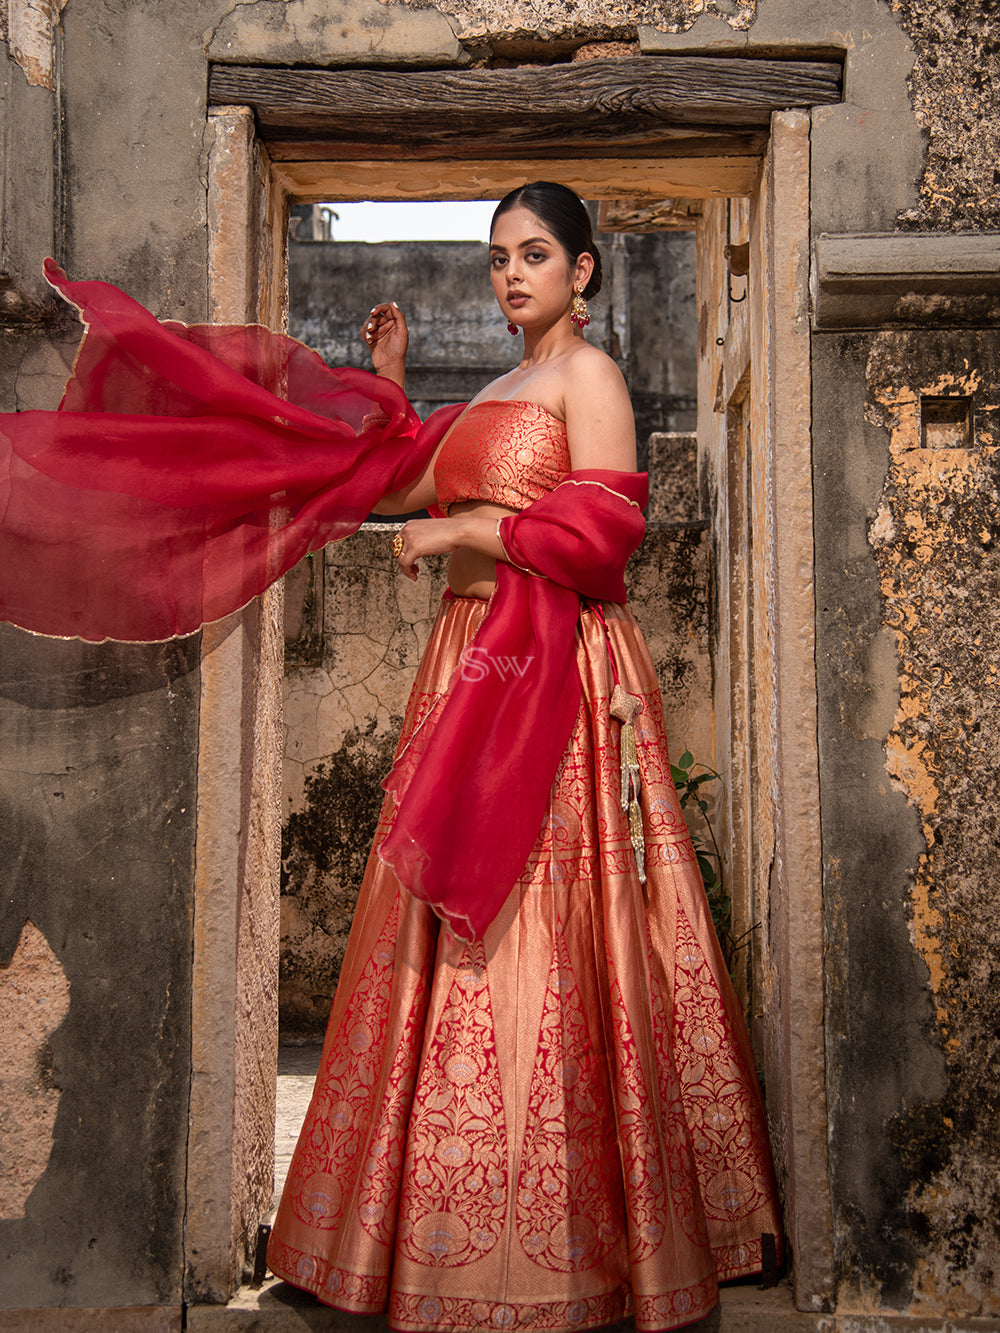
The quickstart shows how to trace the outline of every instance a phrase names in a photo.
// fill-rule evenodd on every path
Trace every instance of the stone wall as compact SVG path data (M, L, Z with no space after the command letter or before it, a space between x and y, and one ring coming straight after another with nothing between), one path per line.
M422 414L444 403L467 400L491 379L512 368L522 343L510 338L488 282L488 255L484 242L363 243L308 241L289 246L289 326L291 334L315 348L332 365L367 365L369 356L359 334L364 317L376 302L396 299L404 310L411 330L406 389ZM615 356L627 380L636 413L642 458L651 431L691 431L695 424L694 231L596 235L604 257L605 277L601 293L588 304L592 320L587 336Z

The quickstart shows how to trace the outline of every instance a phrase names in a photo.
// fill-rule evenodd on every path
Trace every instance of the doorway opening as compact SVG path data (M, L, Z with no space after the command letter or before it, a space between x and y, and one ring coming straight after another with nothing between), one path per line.
M814 748L800 726L813 688L811 584L801 574L811 563L811 482L809 477L807 272L808 262L808 112L775 113L769 137L756 131L755 153L715 160L708 151L681 164L662 144L641 158L597 145L590 156L571 157L550 148L544 160L340 157L311 144L308 154L258 137L253 114L228 102L215 113L228 149L239 138L242 176L231 153L215 177L222 209L213 255L213 289L219 293L218 318L259 318L282 325L287 207L339 198L495 198L526 179L555 177L595 200L629 198L645 206L669 199L702 201L698 230L698 491L717 504L710 516L714 565L725 577L713 577L716 636L712 744L728 769L733 743L732 700L720 684L733 678L720 645L728 646L732 608L730 523L738 521L728 506L729 405L739 406L738 394L725 391L746 379L748 501L755 537L752 557L766 623L754 622L757 647L771 647L754 679L783 672L783 697L753 702L751 723L758 729L761 785L777 812L767 868L767 930L761 940L763 1062L793 1247L798 1257L795 1278L803 1303L825 1291L827 1236L824 1107L816 1091L823 1082L821 934ZM722 287L730 282L722 218L728 197L749 197L749 297L733 319L723 317ZM219 263L227 244L241 249L242 278L234 280L232 265ZM783 713L791 682L799 712ZM743 344L753 352L737 370Z
M386 556L386 528L404 520L374 517L354 539L310 558L285 580L285 694L286 738L283 807L282 927L279 996L279 1144L288 1144L282 1092L288 1086L292 1111L299 1106L299 1081L309 1047L317 1060L360 884L405 701L445 583L445 558L423 562L422 588L403 586ZM705 524L699 512L695 428L697 387L694 217L685 229L668 229L620 204L611 209L590 204L604 261L605 283L592 305L588 339L615 358L628 384L636 414L640 468L651 476L650 529L635 582L658 582L664 568L683 570L684 604L648 592L638 613L649 637L667 708L674 755L691 748L708 764L712 724ZM425 204L366 204L362 239L343 239L352 207L338 201L291 207L289 234L289 332L336 366L368 363L360 331L367 311L376 301L397 300L410 324L407 392L422 419L441 406L465 401L515 364L521 342L513 343L489 287L487 237L494 201L485 203L465 237L423 238ZM397 209L413 214L412 226L390 215ZM437 232L456 231L439 220ZM438 206L466 211L466 203Z

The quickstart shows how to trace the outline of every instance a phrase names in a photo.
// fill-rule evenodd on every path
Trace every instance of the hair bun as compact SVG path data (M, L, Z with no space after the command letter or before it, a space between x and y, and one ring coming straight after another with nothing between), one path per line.
M583 293L585 299L590 299L596 296L601 289L603 278L603 268L601 256L596 244L592 239L590 245L586 248L586 252L590 253L594 260L594 268L590 279Z

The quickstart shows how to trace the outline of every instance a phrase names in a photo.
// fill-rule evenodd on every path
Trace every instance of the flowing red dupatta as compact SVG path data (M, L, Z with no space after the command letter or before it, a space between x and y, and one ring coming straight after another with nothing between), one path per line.
M417 477L462 406L443 408L422 425L399 387L367 371L331 368L306 346L258 326L164 324L117 288L101 282L72 282L49 260L45 276L79 312L86 328L71 378L57 411L0 415L0 618L37 633L90 640L158 641L192 632L246 604L312 550L356 530L382 496ZM624 602L623 567L644 533L645 475L580 471L522 513L502 520L501 532L512 565L498 565L498 584L487 615L434 720L404 751L385 784L399 802L396 822L379 852L406 888L430 903L459 936L479 938L498 912L529 856L582 696L574 655L580 596Z
M582 687L576 664L576 631L581 598L625 602L624 567L645 532L642 508L648 497L647 475L585 469L571 474L553 491L500 524L500 536L512 564L498 563L496 588L488 612L455 673L446 698L412 738L383 785L397 798L397 816L378 853L405 887L427 902L460 938L479 939L496 916L525 865L540 828L550 789L581 704Z
M117 288L101 282L70 282L51 260L45 274L55 289L78 310L87 329L59 410L0 415L0 618L45 635L93 640L155 641L188 634L244 605L312 550L358 529L380 497L416 478L461 407L444 408L422 424L398 386L367 371L332 369L310 348L259 326L191 325L160 321Z

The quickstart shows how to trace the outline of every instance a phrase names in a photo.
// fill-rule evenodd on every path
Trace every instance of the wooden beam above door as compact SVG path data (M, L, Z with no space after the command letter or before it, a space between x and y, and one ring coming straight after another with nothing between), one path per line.
M361 199L394 200L453 200L496 199L526 181L545 179L561 182L588 199L628 199L651 203L677 197L692 199L749 195L756 180L760 164L758 157L621 158L611 156L500 160L437 159L430 161L273 161L272 178L292 201L307 203Z
M210 67L209 102L216 105L246 105L254 110L260 135L267 141L335 141L409 148L435 146L440 150L478 141L478 152L557 144L568 146L592 141L641 142L682 130L688 138L762 129L776 110L840 102L842 69L838 62L671 56L585 61L554 66L484 70L395 71L307 69L217 64Z

